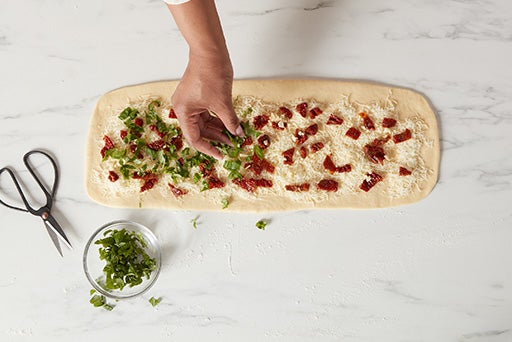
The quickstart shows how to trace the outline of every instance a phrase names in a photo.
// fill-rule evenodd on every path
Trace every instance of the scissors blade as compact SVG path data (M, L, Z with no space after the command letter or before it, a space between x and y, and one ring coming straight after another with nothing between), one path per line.
M50 228L63 243L70 249L72 249L72 247L67 237L62 229L55 219L50 213L47 218L44 221L48 228Z
M63 256L63 255L61 247L57 236L51 228L45 223L45 226L50 237L57 250L61 256L62 258Z

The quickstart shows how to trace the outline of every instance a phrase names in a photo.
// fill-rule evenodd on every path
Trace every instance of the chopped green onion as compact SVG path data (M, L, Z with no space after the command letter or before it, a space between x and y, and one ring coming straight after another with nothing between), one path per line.
M148 109L151 110L155 109L152 107L159 107L161 105L161 101L157 99L154 100L152 100L148 105Z
M229 176L228 174L229 179L233 180L234 179L240 179L242 178L242 174L238 171L236 170L232 170L234 171L230 171Z
M243 129L246 136L258 137L262 133L256 130L257 129L252 128L249 122L241 122L241 125Z
M203 191L209 190L209 184L207 180L203 180L201 190L200 189L201 193Z
M194 229L197 229L197 221L198 217L196 217L190 220L190 222L191 222Z
M224 209L228 208L229 204L229 199L227 198L223 198L221 202L222 206L222 209Z
M162 300L161 296L160 298L151 297L149 300L150 304L154 307L159 304Z
M108 304L104 304L103 307L104 309L108 311L112 311L114 307Z
M202 177L203 176L199 173L195 173L193 177L193 179L194 183L198 183L199 181Z
M250 115L253 111L253 108L251 107L249 107L244 110L243 111L241 115L242 117L246 117Z
M104 238L95 241L95 244L100 245L99 252L100 259L106 262L103 271L105 278L104 288L108 290L112 290L116 289L121 290L126 286L132 287L141 284L144 277L148 279L156 267L156 260L150 257L146 252L147 244L143 236L139 233L127 230L124 228L120 230L110 230L104 233Z
M263 220L259 220L256 224L256 227L261 230L265 230L266 226L267 226L267 222Z
M254 145L254 152L257 157L262 160L264 159L264 152L262 148L258 145Z
M119 159L117 160L124 158L126 155L126 150L123 149L113 148L112 149L106 150L104 160L108 159L108 157L110 157L114 159Z
M239 170L241 166L241 161L239 160L226 160L223 165L224 168L231 171L235 170Z
M90 303L95 307L100 307L106 304L106 300L105 296L96 294L90 299Z
M119 118L120 119L124 121L128 119L132 120L136 118L138 114L139 113L137 109L133 109L129 107L127 107L120 113Z

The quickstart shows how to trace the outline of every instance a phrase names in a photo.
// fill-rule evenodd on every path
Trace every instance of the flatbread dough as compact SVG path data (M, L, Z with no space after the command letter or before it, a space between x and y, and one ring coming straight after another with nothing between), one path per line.
M393 198L386 195L376 187L367 193L359 192L331 200L316 202L299 202L285 197L269 196L255 196L251 198L243 198L233 197L226 211L283 211L318 208L346 208L359 209L392 207L416 202L427 196L436 184L438 177L440 155L438 129L436 117L429 103L421 94L408 89L391 87L369 83L336 81L332 80L235 80L233 86L233 97L240 95L249 95L270 102L284 103L300 98L310 98L326 103L338 101L341 95L349 95L351 101L362 103L372 103L383 100L391 96L396 102L395 110L398 114L399 121L419 115L427 127L424 133L433 144L422 147L421 153L424 163L431 171L426 179L412 192L405 198ZM86 149L85 174L86 190L91 199L101 204L114 207L183 209L204 210L221 210L221 204L211 202L208 198L208 191L196 194L188 194L177 199L172 195L164 196L158 191L139 192L140 186L134 187L133 191L128 194L119 195L105 190L105 184L94 180L94 170L99 170L102 159L98 149L106 129L106 116L119 114L116 110L126 107L130 102L138 98L153 97L170 98L179 81L164 81L131 86L117 89L106 94L99 99L91 120Z

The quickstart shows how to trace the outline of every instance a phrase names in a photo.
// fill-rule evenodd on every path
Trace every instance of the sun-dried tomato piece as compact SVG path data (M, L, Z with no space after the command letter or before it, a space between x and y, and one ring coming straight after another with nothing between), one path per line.
M364 146L363 151L364 149L365 154L370 161L374 163L382 164L385 159L385 153L383 148L379 146L370 144L368 144Z
M252 178L251 180L255 183L257 187L271 187L273 186L273 182L271 180L260 178L262 179L256 179Z
M263 169L262 165L260 163L252 161L253 162L249 162L244 165L244 168L251 171L256 175L260 175L262 173Z
M317 125L316 123L309 126L305 129L305 133L310 136L311 136L315 135L318 131L318 123Z
M363 112L359 113L359 115L363 120L363 125L369 130L375 130L375 126L373 120L369 117L367 113Z
M256 184L252 179L243 178L241 179L234 179L232 182L248 192L252 193L257 189L257 185Z
M312 153L316 153L317 152L323 148L324 148L324 144L321 142L315 142L317 143L313 143L310 147L310 149Z
M174 137L170 140L170 144L175 146L175 151L180 151L183 147L183 138L180 136L176 136L178 137Z
M188 193L188 191L183 189L181 189L177 187L170 183L168 183L168 185L170 188L173 195L177 198L178 198Z
M411 131L408 129L407 128L404 132L394 135L393 138L394 143L400 143L405 141L411 139L412 135Z
M336 172L336 167L330 156L331 155L327 155L324 160L323 163L323 167L332 174L335 172Z
M247 136L244 140L241 145L241 147L245 147L251 145L253 142L253 140L251 136Z
M205 162L202 163L198 165L201 174L205 177L210 176L215 169L215 167L213 166L209 167L209 165Z
M386 117L382 120L382 127L387 128L391 128L395 126L397 122L395 119Z
M243 178L241 179L235 179L234 178L233 183L239 186L243 189L247 191L252 193L259 187L272 187L274 183L270 180L261 178L260 179L252 178Z
M383 145L388 142L391 138L390 134L385 137L383 138L377 138L373 140L372 145L379 146Z
M295 192L302 192L309 191L310 187L310 184L308 183L303 183L299 184L285 185L285 189L288 191Z
M279 108L279 111L285 118L290 119L293 117L293 113L287 108L282 106L282 107Z
M176 119L177 117L175 112L173 108L170 108L168 117L171 118Z
M212 175L210 175L207 179L208 189L219 188L221 188L225 186L225 183L218 178Z
M149 148L156 151L161 150L165 145L165 141L161 139L158 140L147 144L148 148Z
M407 176L412 174L412 171L409 170L403 167L400 167L399 170L399 175L402 176Z
M138 117L134 119L134 124L140 127L142 127L144 122L143 122L142 118L141 118Z
M345 165L337 167L336 168L336 172L340 173L351 172L352 169L351 164L345 164Z
M366 192L367 192L374 186L379 182L383 180L383 177L378 174L374 172L370 173L369 173L366 175L370 178L369 179L365 179L360 186L360 189Z
M104 143L104 147L100 150L100 153L103 159L105 157L105 153L106 151L115 147L114 144L110 138L106 135L104 135L103 139Z
M308 105L307 102L303 102L299 104L296 107L297 112L303 117L305 118L307 115L307 109Z
M329 155L327 155L324 160L323 164L324 168L332 174L336 172L339 173L350 172L352 169L351 164L346 164L342 166L336 166Z
M123 141L124 139L127 135L128 134L127 130L120 130L120 137Z
M200 172L204 177L208 177L209 176L215 171L215 167L214 165L210 165L208 161L205 161L198 165Z
M261 130L269 121L270 117L266 115L259 115L255 117L254 116L253 123L254 125L257 130Z
M313 119L317 117L319 115L323 113L323 112L319 107L315 107L313 108L309 111L309 115L311 119Z
M274 173L275 169L274 165L271 164L271 163L264 159L263 160L259 158L256 154L254 154L251 162L244 164L244 168L251 171L256 175L260 175L264 170L270 173Z
M112 182L114 182L118 180L119 179L119 175L115 172L113 171L109 171L109 174L108 179Z
M150 173L141 178L145 181L144 182L140 189L140 192L143 192L152 189L154 186L158 181L158 179L154 174Z
M339 125L343 124L343 119L338 116L331 114L328 119L326 123L328 125Z
M277 130L285 130L287 126L287 122L278 121L280 122L273 121L272 123L272 127Z
M357 140L359 137L361 133L359 130L354 127L351 127L346 133L345 135L355 140Z
M293 156L295 149L293 147L283 152L282 154L284 158L284 164L288 165L292 165L293 163Z
M274 165L273 165L265 159L261 161L261 165L264 170L272 174L273 172L274 174L275 169Z
M265 149L269 147L271 143L270 139L268 135L264 134L265 135L262 135L257 139L259 147L260 147L263 149Z
M301 145L299 152L300 155L304 160L307 156L307 151L306 147L302 146Z
M105 144L104 147L106 147L108 149L114 148L115 146L111 139L110 139L106 134L103 138Z
M295 136L295 143L298 145L302 144L307 140L309 136L302 130L298 128L295 131L294 138Z
M317 184L317 188L321 190L329 191L330 192L334 192L338 190L338 182L334 180L328 179L323 179Z

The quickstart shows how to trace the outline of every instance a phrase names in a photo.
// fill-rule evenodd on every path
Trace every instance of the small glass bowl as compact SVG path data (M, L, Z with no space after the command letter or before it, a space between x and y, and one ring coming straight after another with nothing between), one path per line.
M155 282L160 272L161 264L161 251L156 236L146 227L138 223L125 220L121 220L108 223L96 230L86 244L83 257L83 267L87 278L95 290L108 297L114 299L125 299L137 296L147 291ZM105 280L103 269L105 265L105 261L100 259L99 250L101 246L94 243L96 241L104 237L104 232L113 229L121 230L123 228L129 231L133 231L142 234L147 244L146 253L152 258L156 259L156 267L147 280L144 276L142 283L133 287L126 286L121 290L107 290L101 285Z

